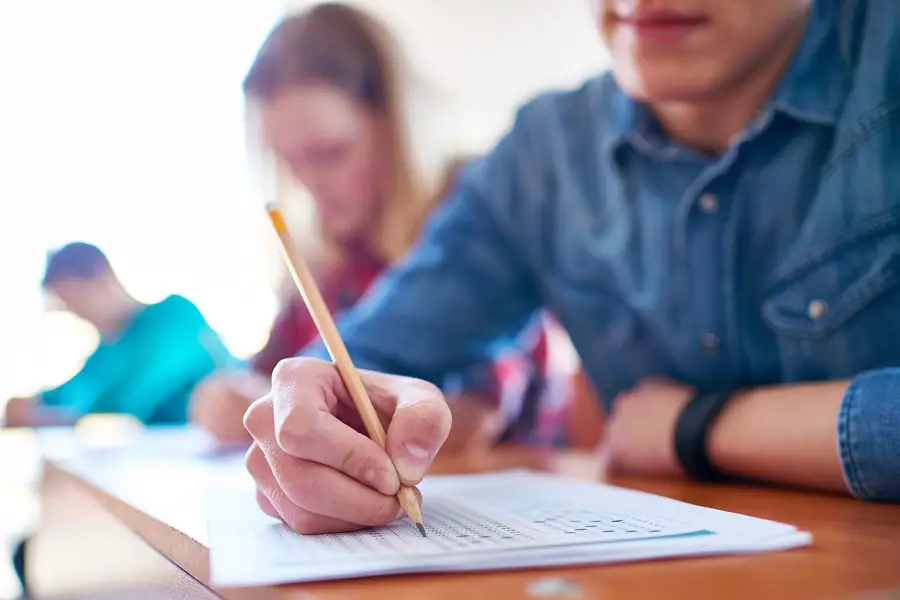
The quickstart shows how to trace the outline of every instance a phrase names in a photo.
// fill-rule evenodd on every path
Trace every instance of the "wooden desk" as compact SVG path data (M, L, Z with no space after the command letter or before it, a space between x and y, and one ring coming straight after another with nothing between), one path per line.
M614 483L702 505L790 523L814 533L814 546L782 553L743 557L722 557L638 563L620 565L480 574L412 575L240 590L214 590L228 600L244 598L290 600L367 598L397 600L548 597L565 598L730 598L900 598L900 506L868 504L845 498L747 486L724 487L675 482L616 479ZM103 509L189 576L206 585L209 580L208 553L202 507L197 497L203 484L188 472L178 476L178 468L170 471L170 489L149 484L145 477L119 477L120 481L97 484L74 473L71 467L50 463L45 473L57 484L78 487L99 502ZM594 462L584 455L552 454L521 450L507 450L489 455L440 457L435 472L475 472L522 466L535 467L591 478L595 476ZM536 583L555 577L565 582L564 593L553 596L534 595Z

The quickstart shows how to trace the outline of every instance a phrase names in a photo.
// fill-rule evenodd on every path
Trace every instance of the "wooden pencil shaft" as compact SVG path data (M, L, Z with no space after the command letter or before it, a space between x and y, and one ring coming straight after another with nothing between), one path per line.
M361 418L369 436L384 450L386 442L386 437L384 429L358 373L341 338L335 323L308 266L296 250L288 231L283 227L275 226L287 266L307 306L311 316Z

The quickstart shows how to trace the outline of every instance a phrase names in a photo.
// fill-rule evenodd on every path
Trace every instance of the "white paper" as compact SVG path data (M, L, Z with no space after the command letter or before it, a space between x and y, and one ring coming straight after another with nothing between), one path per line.
M809 544L811 537L789 525L699 507L653 495L595 483L543 474L519 471L495 474L428 478L420 487L424 498L422 509L428 537L424 539L407 519L386 526L352 533L303 536L263 514L256 505L253 490L244 486L211 490L207 505L212 579L216 585L232 587L423 571L465 571L612 562L650 558L774 550Z

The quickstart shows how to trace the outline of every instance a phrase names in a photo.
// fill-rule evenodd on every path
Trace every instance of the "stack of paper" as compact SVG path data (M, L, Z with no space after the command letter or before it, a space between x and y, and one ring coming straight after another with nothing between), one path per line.
M700 507L641 492L551 475L517 471L473 476L430 477L419 486L424 498L422 509L428 537L424 539L407 519L387 526L353 533L303 536L263 514L256 506L253 491L242 487L212 490L207 508L213 584L232 587L429 571L471 571L616 562L656 558L781 550L810 544L812 536L788 525Z

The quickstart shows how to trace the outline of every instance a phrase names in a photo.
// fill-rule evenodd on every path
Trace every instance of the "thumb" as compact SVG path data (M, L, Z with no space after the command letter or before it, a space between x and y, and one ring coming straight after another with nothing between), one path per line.
M437 453L447 438L451 427L451 412L444 397L436 387L421 381L407 380L407 385L403 385L398 391L396 408L387 431L386 442L386 449L396 468L401 481L404 485L417 485L430 467Z

